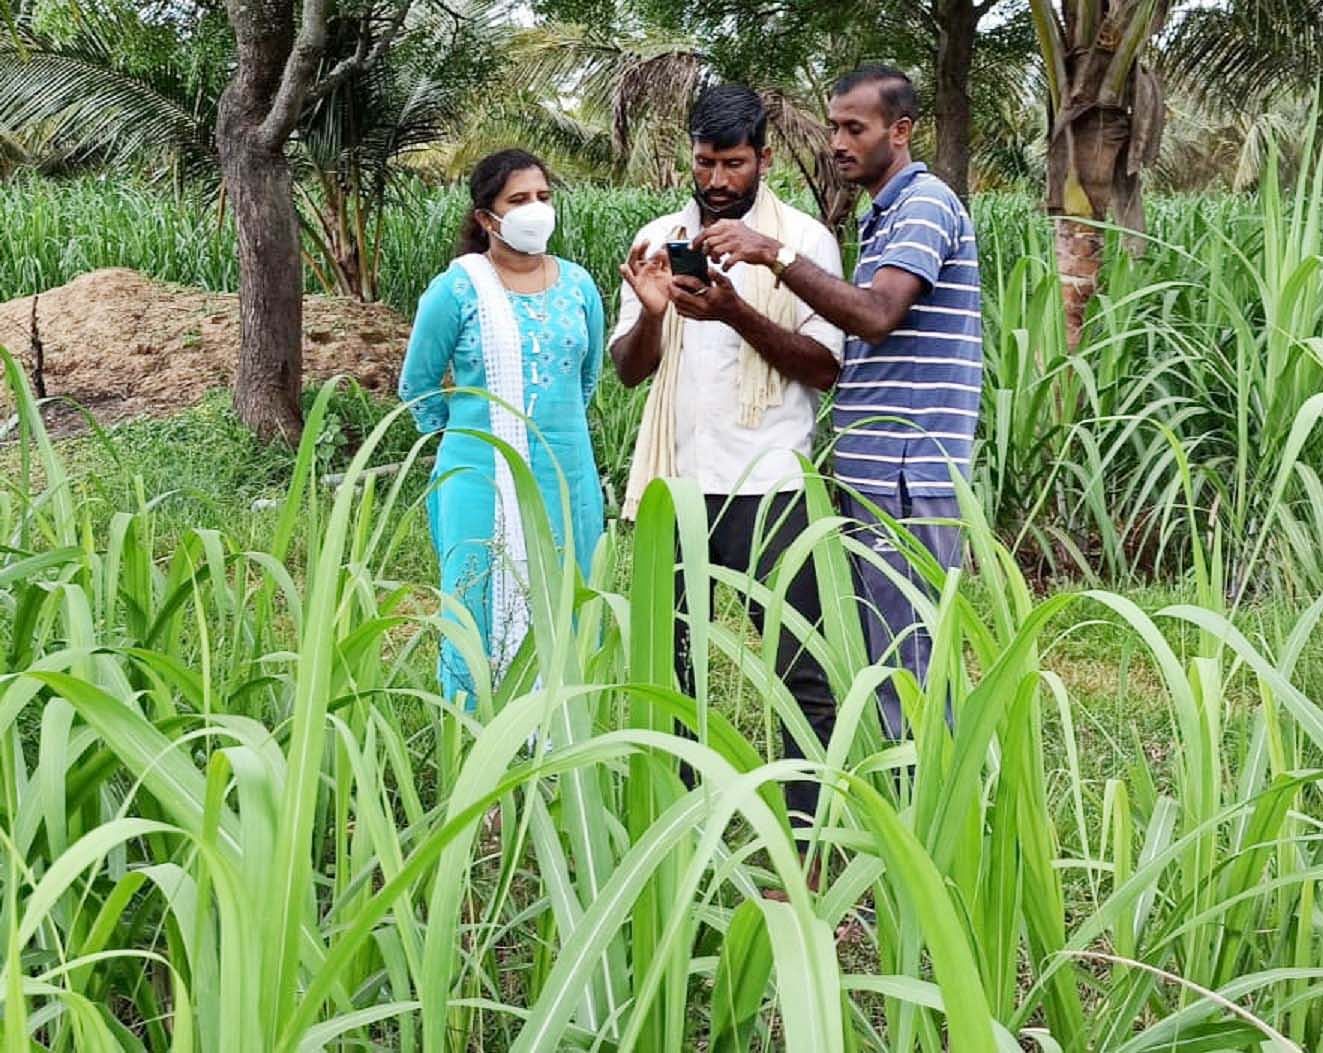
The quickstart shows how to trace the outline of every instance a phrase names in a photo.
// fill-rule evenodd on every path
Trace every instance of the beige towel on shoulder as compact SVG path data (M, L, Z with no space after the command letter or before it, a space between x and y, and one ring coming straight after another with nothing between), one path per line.
M627 520L635 519L643 493L654 478L675 476L675 410L683 342L684 321L671 305L662 320L661 360L645 405L630 472L622 513ZM760 427L765 409L782 404L786 379L745 341L739 351L739 426L752 429ZM755 310L783 329L794 330L797 317L797 297L778 283L769 267L748 267L741 295ZM785 206L764 182L745 221L758 232L785 243Z

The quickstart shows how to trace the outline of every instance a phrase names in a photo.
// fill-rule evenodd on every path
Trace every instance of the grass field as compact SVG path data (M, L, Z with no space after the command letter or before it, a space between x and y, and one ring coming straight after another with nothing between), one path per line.
M1160 201L1144 259L1115 258L1083 348L1065 353L1043 222L1022 197L980 199L989 357L980 471L962 499L972 558L962 575L930 574L938 596L923 612L938 646L928 685L864 660L847 559L870 553L833 529L827 488L810 482L817 524L769 588L707 565L699 495L684 485L653 488L635 529L613 524L585 582L555 547L531 481L516 463L533 577L534 636L505 680L479 683L475 715L438 696L432 670L441 633L471 653L481 646L471 626L441 620L422 499L428 446L395 411L344 390L308 394L308 431L298 452L257 446L216 396L180 416L52 445L11 361L22 434L0 452L0 922L4 1050L924 1050L1315 1050L1323 1040L1318 893L1323 680L1318 415L1323 412L1323 292L1318 284L1323 175L1307 172L1291 193ZM231 282L213 214L125 188L85 184L0 189L0 212L16 232L0 268L9 295L112 262L215 288ZM742 613L759 596L823 662L842 707L838 733L825 752L807 730ZM391 300L404 310L443 259L458 206L453 194L402 205L390 216ZM808 888L775 784L800 772L776 758L778 716L794 728L826 793L807 849L828 863L822 892ZM574 191L565 207L581 246L564 248L603 277L656 200ZM695 699L672 690L675 539L691 596L720 579L716 608L692 613L699 674ZM617 474L637 408L608 384L593 409L604 474ZM828 616L816 630L788 614L776 588L805 559L816 566ZM884 743L870 697L879 678L896 675L916 730L912 744ZM366 465L397 461L412 470L353 485ZM857 913L862 932L837 949L832 932ZM681 758L705 775L693 792L676 777ZM355 440L339 451L317 442L332 425ZM676 717L696 729L697 743L670 734ZM328 469L350 473L338 490L319 482ZM553 749L528 750L535 729Z
M983 267L987 362L976 489L990 522L1036 574L1096 575L1095 580L1126 581L1178 576L1191 562L1189 504L1216 522L1233 563L1238 554L1302 597L1323 591L1323 559L1312 539L1323 533L1323 431L1314 427L1321 408L1309 399L1323 389L1323 307L1318 260L1323 244L1323 164L1305 168L1280 192L1273 174L1260 197L1184 196L1152 202L1147 253L1137 259L1111 251L1101 296L1078 352L1066 349L1047 221L1024 195L986 195L974 201ZM10 238L0 249L0 298L30 294L96 267L128 265L166 280L223 290L237 286L231 230L205 202L91 180L66 184L22 183L0 187L0 217ZM465 193L404 184L384 217L382 296L407 316L427 282L450 260ZM586 265L613 311L618 265L636 229L680 198L625 190L571 188L561 193L561 221L554 249ZM591 417L604 476L619 494L643 399L606 376ZM1238 592L1265 587L1242 563L1225 568L1230 587ZM1269 503L1277 508L1273 535L1251 561Z
M1234 616L1247 643L1225 629L1219 597L1196 584L1070 600L1070 591L1031 597L986 530L976 534L985 561L937 606L958 713L1002 712L984 740L950 739L917 694L919 777L912 798L894 802L890 768L911 755L881 748L867 708L851 710L837 760L858 773L817 835L838 879L819 897L796 884L772 804L744 799L734 826L719 818L738 798L683 794L668 757L701 749L645 729L685 703L669 693L669 575L635 554L655 550L670 521L662 502L600 553L590 593L565 594L550 560L538 666L556 691L533 690L533 668L482 695L479 727L432 694L436 628L419 471L384 493L318 488L312 439L298 459L253 445L217 399L173 421L138 423L65 449L32 448L35 502L7 505L6 534L22 541L6 572L5 779L11 920L33 1024L53 1048L137 1048L177 1048L181 1000L189 1000L200 1048L293 1048L328 1035L395 1048L466 1048L564 1048L614 1033L582 998L567 1014L551 1011L558 991L653 991L646 1021L626 1010L641 1048L681 1048L737 1015L757 1048L800 1048L791 1035L849 1033L862 1048L933 1048L941 992L978 983L987 997L965 1024L973 1036L1044 1022L1065 1048L1115 1048L1202 1019L1198 1033L1247 1037L1235 1020L1138 969L1060 958L1063 948L1120 955L1247 998L1261 1019L1309 1039L1317 1022L1310 997L1315 927L1298 898L1312 894L1315 794L1307 770L1323 665L1315 619L1281 602L1246 606ZM786 707L741 616L745 587L732 580L706 628L714 656L696 720L706 720L714 787L722 764L772 777L766 728ZM830 926L861 892L878 906L876 941L831 955ZM848 621L818 639L846 695L869 676L851 657ZM242 1012L245 967L293 1001L265 1022ZM977 955L954 981L923 967L940 932ZM692 809L696 843L673 842L640 873L636 849ZM307 853L269 853L283 839L301 756ZM891 853L905 847L906 866L948 874L935 903L905 883ZM298 939L278 961L265 935L279 931L278 890L289 889ZM555 720L551 754L521 756L522 729ZM594 914L593 882L619 881L632 906ZM1010 943L998 943L996 919L967 911L1003 894ZM1046 900L1041 947L1027 929L1031 881ZM508 813L498 838L476 826L491 793ZM793 907L746 899L765 882L790 888ZM284 1025L309 990L325 990L326 1008ZM400 898L378 914L367 887L394 881ZM314 410L353 419L362 405L344 396ZM251 511L292 479L296 503ZM693 495L676 492L681 535L693 527ZM838 537L814 554L828 565L844 556ZM971 814L951 816L951 793L963 786ZM621 639L630 626L647 626L655 646ZM521 1005L550 1037L531 1043ZM458 935L429 950L430 933L443 924ZM206 918L178 898L215 898ZM599 827L602 875L587 870ZM683 928L674 930L676 902L693 900ZM766 969L752 994L742 968ZM692 573L708 574L704 559L685 554ZM844 1005L853 1023L822 1023ZM581 604L576 624L554 607ZM807 971L826 987L797 990ZM234 976L213 993L207 976Z

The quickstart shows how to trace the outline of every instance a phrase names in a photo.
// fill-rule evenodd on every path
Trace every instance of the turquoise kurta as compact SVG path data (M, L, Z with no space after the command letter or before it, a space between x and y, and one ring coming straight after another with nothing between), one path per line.
M490 401L480 395L440 391L441 386L488 390L474 286L460 264L454 263L431 284L420 300L399 384L400 398L415 403L411 409L420 432L445 431L431 479L443 478L428 495L428 510L432 536L438 552L442 591L459 598L479 625L488 656L508 655L519 642L504 639L501 626L492 625L491 569L495 553L495 453L490 444L454 429L491 432ZM588 429L587 408L600 373L604 339L603 305L593 281L582 267L558 258L559 278L544 294L509 294L521 335L525 413L537 427L527 430L531 464L559 546L565 539L558 470L568 485L576 557L585 572L604 525L603 499ZM452 699L460 689L472 693L472 680L456 649L443 642L439 672L443 692Z

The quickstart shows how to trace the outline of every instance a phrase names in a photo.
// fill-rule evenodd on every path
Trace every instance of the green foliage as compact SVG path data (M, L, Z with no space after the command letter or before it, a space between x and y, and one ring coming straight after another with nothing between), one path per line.
M1323 435L1312 398L1323 384L1318 342L1323 323L1318 277L1323 167L1304 168L1293 186L1279 188L1274 164L1258 198L1176 196L1153 203L1146 253L1134 260L1123 252L1113 231L1099 296L1075 354L1066 349L1058 287L1050 262L1048 229L1013 198L984 197L975 208L984 264L987 363L980 468L981 491L990 517L1054 567L1115 578L1188 569L1194 527L1186 506L1193 504L1204 529L1221 531L1228 592L1238 598L1269 583L1315 592L1323 583L1309 541L1323 525L1323 493L1313 482L1323 465Z
M237 291L238 275L232 221L207 197L171 194L132 183L84 178L68 181L22 180L0 186L0 221L8 235L0 247L0 301L28 295L61 285L88 271L105 267L132 267L163 281L222 291ZM391 193L383 221L382 300L408 315L431 278L445 269L452 257L467 204L467 190L459 187L434 188L417 179L400 183ZM631 238L646 222L684 202L681 193L655 194L628 189L576 187L560 195L561 222L551 248L586 267L607 295L619 285L618 267ZM320 291L312 274L307 275L307 292Z
M1183 507L1189 498L1223 530L1228 588L1237 592L1285 580L1309 593L1323 586L1312 534L1323 522L1323 493L1313 479L1323 471L1318 431L1308 433L1269 531L1260 531L1292 430L1308 398L1320 389L1318 359L1323 310L1317 291L1319 167L1299 171L1294 186L1256 196L1173 196L1152 202L1147 252L1136 260L1110 246L1100 296L1075 354L1066 351L1048 221L1024 194L986 194L974 199L984 285L986 370L977 477L986 515L1024 563L1042 574L1098 575L1108 581L1177 576L1190 566L1191 523ZM0 221L10 236L0 247L0 298L29 294L102 266L132 266L165 280L217 289L237 288L232 231L205 200L91 180L57 183L32 180L0 187ZM466 191L410 180L393 188L383 218L381 296L407 317L431 278L448 266L467 203ZM560 224L551 249L586 266L603 293L609 319L614 318L619 263L638 228L682 203L684 194L572 185L559 195ZM645 392L625 390L607 369L590 419L603 473L616 500L622 490ZM1238 561L1255 535L1268 539L1253 568ZM1186 453L1191 490L1183 486L1173 441Z
M183 94L216 99L224 82L225 66L232 56L222 9L215 6L195 7L185 4L131 3L126 0L40 0L33 9L30 25L34 32L55 45L99 57L127 76L174 85Z
M232 37L222 8L155 2L144 5L114 0L44 0L23 20L17 37L0 42L0 122L21 142L26 142L38 162L69 167L128 159L158 172L165 166L207 176L214 168L212 140L218 102L234 58Z
M176 185L217 188L220 174L216 141L221 97L235 67L232 32L222 7L163 3L141 7L114 0L50 0L24 23L18 39L0 38L0 128L12 136L3 154L17 154L17 166L51 170L92 164L173 177ZM315 273L326 291L377 299L381 211L389 182L401 172L403 156L457 133L479 90L490 83L502 63L491 12L480 6L463 13L421 7L391 49L325 94L311 92L292 140L300 216ZM334 9L327 22L322 67L326 73L355 56L367 25L382 18L384 4Z
M435 617L438 599L408 548L424 548L418 461L388 484L360 476L396 427L388 416L361 443L340 489L319 486L315 439L332 415L351 418L354 396L317 395L301 449L279 466L284 504L243 526L195 508L191 525L128 473L164 448L194 444L199 471L216 433L215 467L263 456L238 444L218 407L190 415L195 433L126 429L111 440L126 473L104 503L84 499L111 462L70 460L47 439L20 371L5 357L22 424L0 497L0 739L0 885L5 1037L10 1047L73 1050L517 1049L719 1049L938 1050L1239 1048L1269 1038L1282 1050L1315 1048L1323 1035L1317 947L1319 688L1315 635L1323 604L1281 613L1281 629L1250 643L1269 623L1223 616L1214 581L1153 615L1119 593L1033 595L966 490L961 500L978 569L949 577L920 561L938 591L921 613L937 641L932 682L899 681L916 732L912 746L877 742L873 689L891 670L862 662L847 557L878 558L831 523L823 485L810 481L814 533L788 554L781 581L812 558L834 617L815 629L741 574L720 574L738 600L759 598L824 661L842 697L838 730L826 750L803 728L808 767L829 788L808 843L832 878L809 889L774 787L804 769L754 750L705 675L693 700L670 685L675 538L690 591L707 591L702 495L685 483L651 489L633 535L613 527L582 582L572 552L557 553L530 473L513 460L530 555L534 636L508 677L480 687L473 714L434 693L433 654L440 630L471 652L480 646L471 627ZM1152 681L1145 747L1105 780L1087 776L1079 744L1088 713L1051 661L1055 650L1102 628ZM752 704L748 725L797 711L737 624L694 609L694 643ZM841 964L831 932L863 896L865 964ZM676 775L681 758L704 777L687 793ZM672 716L697 729L697 742L670 734ZM494 805L504 817L497 833L481 820Z
M106 267L130 267L164 280L220 291L237 290L239 277L232 223L222 223L214 204L204 198L171 195L136 185L85 177L65 183L26 178L0 185L0 221L9 235L0 245L0 300L30 295L67 283L80 274Z
M1323 4L1318 0L1241 0L1223 5L1196 6L1182 12L1177 33L1163 56L1167 72L1183 87L1202 98L1215 100L1233 115L1271 96L1314 91L1323 75L1323 35L1318 30L1323 21Z

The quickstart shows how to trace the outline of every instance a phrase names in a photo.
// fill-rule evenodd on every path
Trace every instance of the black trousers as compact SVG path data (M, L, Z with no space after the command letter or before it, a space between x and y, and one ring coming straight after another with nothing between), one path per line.
M829 742L837 712L824 669L789 630L781 629L774 667L824 746ZM762 496L707 495L708 557L712 564L738 571L748 571L752 563L755 528ZM766 583L779 558L808 525L806 505L801 491L776 493L769 501L755 573L758 580ZM787 602L815 626L821 621L821 605L811 560L795 576L786 593ZM787 805L795 825L810 825L818 803L818 782L797 781L786 784ZM676 673L682 691L692 696L695 691L687 624L679 621L676 628ZM783 725L784 756L799 759L805 755ZM750 602L750 614L761 636L765 622L765 610L758 604ZM676 593L679 611L685 611L683 574L676 573ZM680 774L692 786L693 773L683 766Z

